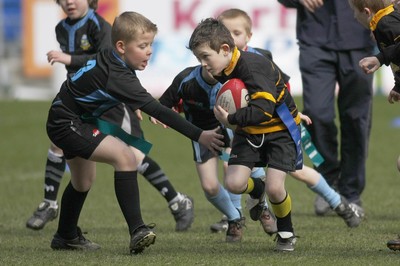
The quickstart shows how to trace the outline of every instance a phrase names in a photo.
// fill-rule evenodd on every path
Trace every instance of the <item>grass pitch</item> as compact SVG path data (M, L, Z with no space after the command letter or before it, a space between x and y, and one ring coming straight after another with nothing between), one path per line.
M192 159L192 152L189 140L170 129L166 130L150 124L146 118L142 124L147 139L154 144L150 156L158 162L169 177L177 190L192 196L195 202L195 221L190 231L183 233L174 232L175 223L164 199L139 175L141 204L144 221L156 223L157 242L138 256L129 256L129 234L115 197L113 185L113 169L107 165L98 165L97 179L87 198L79 223L87 238L101 245L102 249L95 252L58 252L50 250L50 242L57 226L58 219L50 223L42 231L33 231L26 228L25 223L43 197L43 182L44 166L49 142L45 132L45 123L50 102L35 102L1 101L0 109L0 265L398 265L400 260L400 253L386 249L386 241L397 236L400 231L400 214L398 204L400 176L396 168L396 161L400 151L398 143L399 130L397 118L400 114L400 105L389 105L384 97L376 96L374 100L373 121L370 143L367 176L367 185L362 197L367 217L359 228L349 229L341 219L332 214L326 217L318 217L314 215L313 203L315 196L304 184L287 177L287 188L292 198L293 207L292 214L296 234L300 236L294 253L277 253L273 251L275 244L272 237L266 235L259 224L247 218L242 244L228 244L224 242L225 234L211 234L208 227L222 217L206 200L201 189ZM63 177L59 199L69 179L69 173Z

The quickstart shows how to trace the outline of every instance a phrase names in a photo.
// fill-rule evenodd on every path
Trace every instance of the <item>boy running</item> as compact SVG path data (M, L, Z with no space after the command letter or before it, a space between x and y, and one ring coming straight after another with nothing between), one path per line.
M335 190L330 187L323 176L315 170L307 166L303 165L303 169L288 173L296 179L305 183L312 191L316 193L328 203L328 207L336 212L346 223L350 227L357 227L361 221L360 215L354 210L350 206L346 199L338 194ZM222 12L218 17L218 18L228 29L231 33L237 47L242 50L257 53L263 55L272 61L272 56L271 52L263 49L250 47L247 45L252 36L252 23L251 19L245 11L238 9L229 9ZM271 219L266 219L269 217L275 217L270 212L263 200L259 204L258 199L254 199L249 195L246 201L246 205L250 212L250 217L260 220L263 227L266 232L271 228ZM310 117L300 114L301 120L308 125L311 124ZM290 77L281 71L285 84L290 89L289 82ZM302 131L305 129L301 124Z
M200 66L189 67L180 72L174 79L172 83L159 99L162 104L170 108L177 106L181 103L183 111L187 120L193 124L205 130L215 128L220 125L213 112L215 104L216 96L222 85L204 68ZM203 145L195 141L192 141L193 157L202 188L207 199L210 203L223 213L226 218L226 228L219 229L225 225L222 225L213 231L226 231L226 242L239 242L242 238L242 231L245 221L243 216L242 218L240 195L230 193L219 183L218 176L219 157L211 152ZM229 150L232 133L230 129L223 128L225 147L228 151ZM261 168L257 168L252 171L252 177L257 178L265 177L265 171ZM274 228L271 228L269 234L276 233L276 226L274 222ZM211 227L212 232L214 227Z
M300 132L298 128L300 118L294 101L287 89L281 73L274 63L263 56L239 50L236 46L229 30L218 20L210 18L201 22L194 31L189 42L189 47L204 68L210 73L221 83L233 78L239 78L245 83L250 95L249 106L238 110L235 114L230 115L218 105L214 109L214 113L217 119L224 125L237 125L232 145L225 181L225 187L232 193L241 194L245 193L249 194L254 198L262 199L265 191L270 200L274 212L277 218L277 251L293 251L296 241L291 219L291 199L285 188L284 184L286 173L302 167L302 158L298 148L300 144ZM294 141L291 134L276 111L279 106L286 109L290 117L288 122L294 125L293 133L298 141ZM252 167L263 167L268 165L265 182L259 179L249 179Z

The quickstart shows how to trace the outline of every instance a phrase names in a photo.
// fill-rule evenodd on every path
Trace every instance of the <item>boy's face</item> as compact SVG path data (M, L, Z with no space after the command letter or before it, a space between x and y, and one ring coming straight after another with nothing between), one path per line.
M204 44L200 46L193 50L193 53L201 64L203 68L205 68L211 75L216 76L220 76L225 68L229 65L231 58L231 54L229 50L229 46L225 44L221 46L218 54L215 50L210 48L208 44Z
M251 35L252 34L248 34L245 27L247 23L245 19L242 17L238 17L234 18L228 19L223 19L222 22L228 29L230 32L234 40L235 44L239 49L243 50L247 47L247 43L250 41Z
M84 17L88 11L89 7L88 0L60 0L59 3L63 10L66 15L72 20L78 19Z
M363 26L368 29L369 29L369 25L373 15L368 8L365 8L361 11L354 7L351 1L349 1L349 2L354 14L354 18Z
M148 32L144 33L140 33L135 39L125 43L119 40L116 45L119 53L122 59L131 67L135 70L144 70L148 64L150 57L152 53L152 45L154 40L155 34L154 32Z

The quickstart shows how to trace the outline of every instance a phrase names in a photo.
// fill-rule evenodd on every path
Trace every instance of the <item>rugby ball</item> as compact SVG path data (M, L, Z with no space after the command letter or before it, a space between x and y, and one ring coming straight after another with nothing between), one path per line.
M239 79L234 78L229 80L223 84L216 96L216 105L220 106L230 114L235 113L239 109L248 106L248 91L246 88L244 83Z

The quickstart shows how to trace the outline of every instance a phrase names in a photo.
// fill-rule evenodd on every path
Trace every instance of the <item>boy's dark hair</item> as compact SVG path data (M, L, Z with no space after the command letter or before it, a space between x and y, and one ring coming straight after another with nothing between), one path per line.
M89 8L94 9L92 10L97 10L98 6L98 0L88 0ZM55 0L57 4L60 4L60 0Z
M114 46L119 40L126 42L136 39L139 34L143 33L152 32L156 34L158 30L156 24L152 23L149 19L142 15L136 12L131 11L127 11L122 13L122 14L115 18L112 28L111 37Z
M234 40L229 30L225 27L223 23L213 18L208 18L201 21L195 29L192 34L190 38L188 48L192 51L198 47L202 45L206 44L212 49L219 53L222 44L228 44L231 50L233 50L235 46Z

